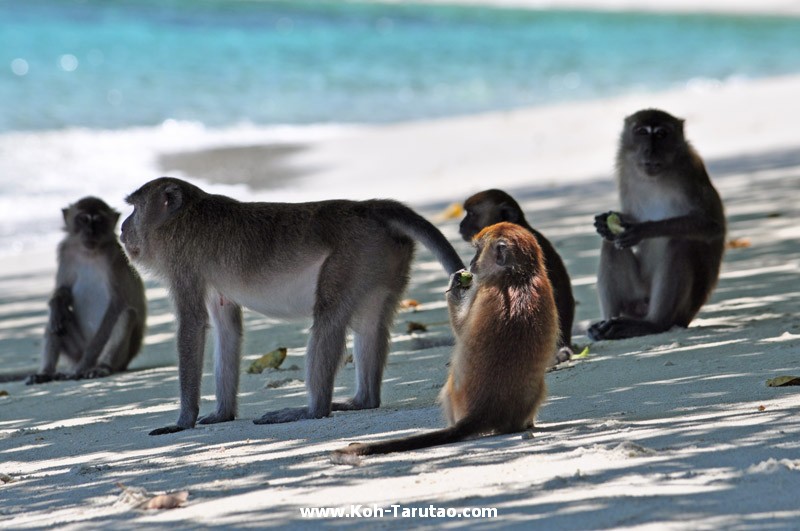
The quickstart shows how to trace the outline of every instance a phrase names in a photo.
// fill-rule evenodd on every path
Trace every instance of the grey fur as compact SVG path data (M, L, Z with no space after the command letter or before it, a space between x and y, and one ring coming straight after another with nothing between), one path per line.
M314 317L307 349L306 384L309 397L308 407L268 412L254 422L264 424L328 416L332 410L374 408L380 406L380 385L389 345L389 330L399 299L407 283L415 236L431 249L450 274L464 265L445 237L435 227L404 205L390 200L352 201L337 200L308 203L244 203L224 196L212 195L180 179L163 177L147 183L128 197L135 211L122 225L122 240L131 257L163 278L169 285L178 318L178 345L181 409L177 424L150 432L157 435L194 427L199 411L200 382L206 323L210 316L216 339L217 410L198 421L206 424L235 418L242 325L239 307L246 306L267 315L286 318L310 316ZM356 395L344 403L333 403L333 381L344 354L347 328L355 332Z
M130 264L116 237L114 229L120 215L101 200L93 197L87 197L63 210L66 234L59 246L56 288L50 302L50 316L45 336L41 370L27 379L28 385L64 378L94 378L125 370L141 346L144 334L146 314L144 287L138 274ZM56 374L57 361L62 353L75 363L74 371L70 374Z
M617 158L617 172L622 212L618 213L625 231L615 235L606 227L610 212L596 216L595 225L599 234L603 237L598 276L598 293L604 320L592 325L587 332L594 339L618 339L662 332L674 326L687 327L716 285L724 249L725 223L723 205L709 178L701 158L684 138L683 121L659 110L650 109L638 112L626 118Z

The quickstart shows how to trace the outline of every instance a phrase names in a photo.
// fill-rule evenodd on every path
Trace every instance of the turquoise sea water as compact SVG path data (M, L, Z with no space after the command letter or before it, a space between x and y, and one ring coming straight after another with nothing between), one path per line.
M633 90L669 89L693 79L725 81L737 77L759 77L800 71L800 19L783 18L562 12L342 2L202 0L0 0L0 131L45 130L71 127L114 128L157 125L168 119L195 121L213 127L244 123L264 125L345 122L384 122L464 113L618 94Z
M677 16L524 10L332 1L194 0L0 0L0 256L32 249L52 249L60 237L60 208L85 195L98 195L125 212L124 195L161 172L160 155L219 146L306 142L320 136L343 134L351 123L400 121L657 90L800 72L800 18L681 15ZM285 200L280 191L268 199Z

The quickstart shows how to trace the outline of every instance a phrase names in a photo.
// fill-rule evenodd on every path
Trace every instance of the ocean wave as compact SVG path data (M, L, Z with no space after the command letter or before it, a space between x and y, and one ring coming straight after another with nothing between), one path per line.
M124 203L125 196L149 180L162 175L165 169L161 163L165 155L184 154L229 147L299 145L346 134L358 128L352 125L287 125L263 127L245 123L232 127L213 129L196 122L167 120L158 126L113 130L98 130L79 128L50 131L0 133L0 256L52 247L60 237L62 208L86 195L94 195L102 198L125 215L131 208ZM169 174L198 182L207 190L249 200L278 200L281 194L273 190L254 191L233 176L228 182L205 182L194 175L175 170Z

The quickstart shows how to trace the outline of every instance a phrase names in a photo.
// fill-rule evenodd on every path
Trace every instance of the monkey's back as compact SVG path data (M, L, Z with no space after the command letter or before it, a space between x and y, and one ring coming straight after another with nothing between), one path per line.
M487 290L477 295L474 304L485 310L472 315L466 325L469 335L458 338L455 360L452 365L453 397L457 398L453 410L464 411L464 416L474 416L487 419L491 424L485 427L502 433L523 430L534 415L545 393L544 375L556 346L558 334L558 320L551 287L546 277L540 274L532 286L501 290Z

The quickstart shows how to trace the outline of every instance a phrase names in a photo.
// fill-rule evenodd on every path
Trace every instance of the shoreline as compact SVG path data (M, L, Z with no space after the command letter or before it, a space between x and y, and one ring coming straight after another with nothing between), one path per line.
M561 103L547 106L388 125L364 125L337 136L306 143L305 149L284 162L298 172L294 188L280 200L320 200L343 195L341 190L347 190L352 200L385 196L385 190L391 190L390 197L417 205L457 202L482 189L493 187L518 189L536 186L543 188L609 178L612 174L617 141L623 118L639 109L656 106L686 120L686 136L706 160L756 157L765 152L783 151L790 153L800 146L793 124L800 122L800 106L774 104L788 102L800 91L800 75L789 76L652 93L635 94L608 99Z

